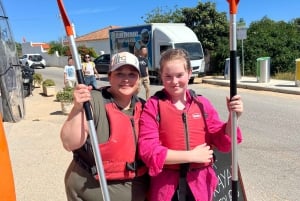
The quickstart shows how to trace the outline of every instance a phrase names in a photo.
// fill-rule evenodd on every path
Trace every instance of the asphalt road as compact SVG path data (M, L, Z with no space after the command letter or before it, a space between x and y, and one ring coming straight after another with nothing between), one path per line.
M244 142L239 146L238 157L242 175L248 200L263 201L295 201L299 200L300 193L298 189L300 185L300 170L297 168L300 167L299 156L300 146L300 134L299 136L300 127L299 123L300 117L300 108L299 106L300 96L260 91L261 92L242 89L238 89L238 93L242 95L244 101L245 111L239 122L239 124L243 131ZM209 86L205 89L199 88L199 92L210 99L218 110L223 119L227 119L227 114L224 102L224 97L229 94L229 89L225 87L213 87ZM194 85L190 87L199 87Z
M239 122L243 132L244 142L239 146L238 155L239 164L248 201L299 201L300 193L298 189L300 185L299 155L300 151L300 123L300 109L299 104L300 96L242 89L238 89L238 94L242 95L245 107L245 111ZM5 123L5 127L8 139L14 170L18 201L25 201L61 201L65 200L63 182L64 172L71 158L71 153L66 152L62 147L59 138L59 130L66 117L60 113L60 104L55 102L53 97L45 97L40 94L41 89L34 89L34 96L25 99L27 114L25 119L15 124ZM219 112L222 119L226 121L228 114L225 103L225 97L229 95L229 88L206 84L191 84L190 88L210 99ZM58 91L62 86L62 69L56 68L37 69L45 76L56 80ZM99 86L108 85L106 75L102 75L98 82ZM151 85L151 95L163 86ZM139 94L144 97L144 89Z

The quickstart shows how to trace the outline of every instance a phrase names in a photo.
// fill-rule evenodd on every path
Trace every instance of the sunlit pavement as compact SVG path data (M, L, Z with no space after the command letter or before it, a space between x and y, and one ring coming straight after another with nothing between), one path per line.
M237 80L237 86L238 88L242 88L256 90L270 91L275 92L291 94L296 94L300 95L300 86L296 86L296 82L294 81L283 80L271 79L269 81L263 82L258 82L257 78L255 77L240 77L242 78ZM225 79L224 76L205 76L207 77L197 78L195 79L194 83L204 83L217 85L226 86L230 86L230 81L229 79Z

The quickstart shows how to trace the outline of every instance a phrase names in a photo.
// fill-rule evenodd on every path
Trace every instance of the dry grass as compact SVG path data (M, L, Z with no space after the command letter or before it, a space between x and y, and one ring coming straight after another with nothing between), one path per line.
M291 80L291 81L295 80L295 73L287 72L283 73L278 73L274 75L276 76L272 76L273 79L286 80Z

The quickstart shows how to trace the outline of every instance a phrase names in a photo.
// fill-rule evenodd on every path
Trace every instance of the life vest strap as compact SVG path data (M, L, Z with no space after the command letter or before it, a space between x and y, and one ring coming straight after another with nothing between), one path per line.
M73 154L73 158L76 163L81 167L87 171L89 173L97 180L99 179L98 173L96 165L91 165L89 164L85 161L78 155L77 154ZM138 161L130 162L132 163L126 162L126 170L128 171L135 172L136 174L136 176L140 176L144 174L145 172L143 169L145 168L145 164L140 160L136 160Z
M75 162L88 172L93 176L95 177L97 174L97 169L95 165L90 165L85 161L78 156L77 154L73 154L73 158Z

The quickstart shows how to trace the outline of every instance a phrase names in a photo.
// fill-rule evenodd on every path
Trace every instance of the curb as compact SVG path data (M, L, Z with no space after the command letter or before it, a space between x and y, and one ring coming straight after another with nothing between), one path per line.
M261 83L253 82L251 81L242 83L240 82L237 83L237 87L246 89L255 90L268 91L280 93L291 94L296 95L300 95L300 87L295 86L290 89L288 88L292 87L290 85L286 87L285 88L283 84L280 84L280 82L286 82L284 81L279 81L281 80L275 82L278 84L266 83ZM217 85L222 86L230 86L230 84L229 80L221 80L223 79L208 77L210 78L202 78L200 82L200 79L197 79L197 82L194 83L202 83Z

